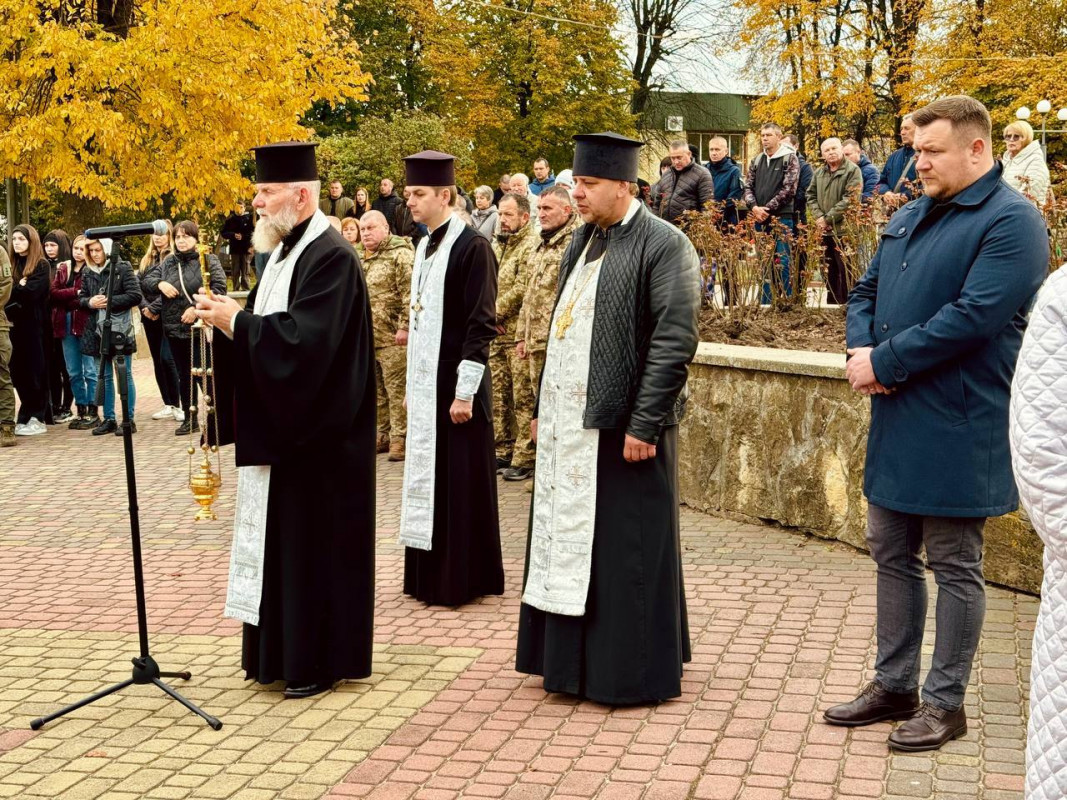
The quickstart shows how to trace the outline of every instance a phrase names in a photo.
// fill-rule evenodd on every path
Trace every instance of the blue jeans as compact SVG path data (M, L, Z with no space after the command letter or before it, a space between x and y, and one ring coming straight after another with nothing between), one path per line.
M792 297L793 289L790 272L790 242L794 229L794 221L792 217L772 217L763 222L757 222L754 227L755 232L763 232L775 229L773 223L776 219L789 233L776 236L775 246L775 262L774 273L770 276L765 278L761 294L761 304L770 304L773 298L772 285L772 280L778 293L783 293L787 297Z
M958 518L922 516L893 511L869 504L867 542L877 566L877 637L876 680L890 691L904 693L917 689L927 608L927 589L920 549L925 545L928 563L938 586L935 645L930 669L922 689L923 700L943 709L954 710L962 706L985 615L984 579L982 570L984 518Z
M113 362L110 370L105 370L103 378L104 388L104 398L103 413L104 419L116 419L114 381L113 373L117 371L117 367ZM127 374L129 390L129 409L131 421L133 417L136 399L136 391L132 374L133 358L128 356L127 361L128 370ZM99 370L99 358L96 365Z
M68 332L62 341L63 354L76 405L85 406L95 404L95 396L97 380L97 361L95 357L82 354L80 348L81 340L69 332L70 327L68 321Z

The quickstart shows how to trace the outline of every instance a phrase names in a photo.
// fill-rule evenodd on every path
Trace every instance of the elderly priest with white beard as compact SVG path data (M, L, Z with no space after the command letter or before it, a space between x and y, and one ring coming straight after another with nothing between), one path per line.
M318 209L319 185L313 143L286 142L255 148L257 193L253 203L260 216L252 241L258 251L272 254L243 311L232 298L198 296L197 315L225 335L214 337L221 443L235 442L238 473L234 532L225 615L244 621L242 664L248 678L264 684L284 680L286 697L308 697L330 690L338 680L363 678L371 674L374 590L376 393L371 313L363 275L355 252Z
M679 541L677 427L685 408L687 368L696 351L700 285L697 253L684 235L631 196L642 143L609 133L576 136L573 199L585 225L576 230L562 261L533 430L538 450L517 647L516 670L543 676L546 691L567 693L605 704L653 703L679 696L683 663L691 659Z

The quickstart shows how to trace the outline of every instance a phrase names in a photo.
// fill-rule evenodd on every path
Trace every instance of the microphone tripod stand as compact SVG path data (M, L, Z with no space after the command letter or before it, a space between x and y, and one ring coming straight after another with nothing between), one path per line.
M129 404L129 356L134 352L130 338L122 331L112 331L112 302L119 265L117 243L112 249L107 287L105 314L101 327L101 364L98 377L96 402L98 406L103 406L104 376L111 374L113 362L117 370L118 393L121 399L122 428L136 598L140 654L132 659L133 669L131 678L106 688L58 711L31 721L30 728L36 731L49 722L133 685L153 684L170 697L204 719L211 728L217 731L223 726L221 721L202 710L161 680L165 677L189 680L192 676L190 672L162 672L150 652L148 634L135 469L132 441L132 422Z

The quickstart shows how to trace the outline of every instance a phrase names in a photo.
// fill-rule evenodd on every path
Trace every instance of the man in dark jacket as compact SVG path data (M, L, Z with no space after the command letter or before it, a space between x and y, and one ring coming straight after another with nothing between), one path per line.
M916 127L912 115L907 115L902 118L900 133L902 146L891 154L885 163L874 193L880 195L888 205L895 208L906 202L914 196L912 185L916 180L916 155L913 145Z
M397 227L397 209L403 205L403 200L395 194L393 181L384 177L380 182L379 195L372 203L372 209L381 212L389 222L391 231L394 235L401 235Z
M709 157L708 168L714 184L714 199L722 208L722 225L736 225L741 220L737 204L742 201L743 193L742 175L740 167L729 154L729 146L727 140L721 137L713 137L708 144Z
M228 241L229 249L232 287L234 291L246 290L250 287L248 272L249 257L251 253L251 242L253 227L251 216L246 210L245 204L241 201L237 206L235 212L229 215L220 232L220 236Z
M990 114L980 102L964 95L940 99L915 112L917 168L927 195L906 204L888 223L871 265L850 296L847 322L848 378L853 389L872 398L864 488L869 504L867 542L878 568L876 677L854 701L827 709L825 717L830 724L856 726L889 719L908 719L889 736L889 747L909 752L935 749L967 732L964 697L984 618L983 531L986 518L1014 510L1018 500L1009 451L1008 410L1012 377L1032 300L1047 271L1049 250L1043 219L1034 207L1001 180L1002 168L993 158ZM936 640L921 699L917 690L928 600L921 551L923 547L938 585Z
M714 200L715 188L711 175L705 167L695 162L686 142L679 140L671 143L670 148L671 169L664 174L656 185L654 192L658 194L657 214L663 219L678 225L686 212L704 210L708 202Z
M790 243L796 222L794 215L800 175L800 161L794 147L784 138L781 127L774 123L767 123L761 127L760 136L763 151L750 163L743 199L756 223L756 232L773 231L775 235L775 274L765 276L760 303L770 304L776 295L793 296L793 281L790 268Z
M564 692L607 704L654 703L680 695L683 663L691 659L679 543L677 469L677 427L684 409L687 369L698 343L699 277L697 253L682 232L656 218L630 191L637 177L639 142L614 134L577 135L573 171L576 183L573 197L585 225L576 231L561 264L558 290L533 430L539 448L515 669L543 676L545 691Z
M856 139L846 139L843 143L843 153L845 158L851 161L860 168L862 179L862 186L861 199L865 202L872 198L879 179L879 171L863 151Z

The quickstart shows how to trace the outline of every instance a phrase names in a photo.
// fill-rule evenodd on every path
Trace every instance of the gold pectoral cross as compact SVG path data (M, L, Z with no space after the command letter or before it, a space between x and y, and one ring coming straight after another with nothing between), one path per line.
M572 325L574 320L569 307L563 310L556 322L556 338L559 340L564 340L567 329Z

